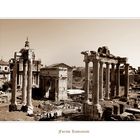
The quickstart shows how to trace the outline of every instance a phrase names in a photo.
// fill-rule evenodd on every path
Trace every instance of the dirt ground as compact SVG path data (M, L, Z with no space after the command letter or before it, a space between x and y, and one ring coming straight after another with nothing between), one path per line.
M27 114L21 111L9 112L9 104L4 104L0 105L0 121L32 121L35 119L32 117L27 116Z

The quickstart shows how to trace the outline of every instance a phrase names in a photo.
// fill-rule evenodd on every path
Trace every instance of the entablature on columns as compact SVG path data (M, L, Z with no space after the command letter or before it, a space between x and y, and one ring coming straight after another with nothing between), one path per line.
M80 53L84 55L84 62L90 63L88 62L95 62L93 61L98 60L104 63L115 64L126 64L127 60L127 59L128 58L124 57L115 56L109 53L111 52L106 48L108 47L103 46L101 49L101 46L98 50L98 52L92 51L85 51Z

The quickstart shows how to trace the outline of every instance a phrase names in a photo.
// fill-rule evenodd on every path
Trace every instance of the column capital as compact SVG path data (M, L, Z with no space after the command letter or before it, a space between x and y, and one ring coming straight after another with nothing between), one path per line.
M98 63L102 61L98 59L93 59L92 61L93 63L97 62Z
M106 62L105 63L106 65L110 65L112 63Z
M84 59L84 62L88 64L90 62L89 59Z
M120 65L120 63L118 63L115 65L119 67Z
M111 66L115 66L115 64L113 63L111 63Z

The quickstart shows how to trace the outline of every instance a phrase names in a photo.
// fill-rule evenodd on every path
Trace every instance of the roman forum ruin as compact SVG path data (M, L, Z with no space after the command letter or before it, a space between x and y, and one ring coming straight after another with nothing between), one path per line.
M29 42L27 37L27 41L25 43L25 47L18 52L15 52L14 56L14 60L13 64L14 62L13 72L12 85L12 89L11 104L9 106L9 111L16 111L17 109L16 97L17 87L17 62L20 60L24 61L23 62L23 75L22 92L22 106L21 110L25 111L29 114L33 114L32 96L32 64L35 56L33 51L29 48Z
M100 103L104 100L109 100L119 96L120 90L119 92L120 86L120 66L121 64L125 65L125 80L124 93L124 97L127 101L127 99L129 88L129 65L127 62L127 58L125 57L121 57L115 56L111 54L107 47L104 46L99 48L97 52L93 51L88 51L82 52L80 53L84 55L85 69L85 77L86 87L85 92L86 94L84 103L83 108L83 113L86 115L88 115L95 120L99 120L97 119L101 118L102 112L102 108ZM89 101L89 86L90 82L89 75L89 65L90 61L92 63L93 71L93 75L92 80L93 78L92 87L92 102ZM103 70L104 66L106 68L105 81L105 93L104 95L103 80ZM111 74L111 78L110 76Z

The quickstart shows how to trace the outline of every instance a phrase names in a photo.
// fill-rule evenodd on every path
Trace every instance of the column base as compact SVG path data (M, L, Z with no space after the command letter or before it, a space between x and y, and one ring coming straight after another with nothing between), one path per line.
M86 100L83 104L83 114L87 115L89 111L87 110L89 110L89 106L92 105L92 104L93 103L88 100Z
M26 105L22 105L21 110L21 111L26 112L27 112L27 108L28 109Z
M93 106L93 120L100 120L102 116L103 110L102 112L102 108L100 104L96 104L94 105Z
M100 102L101 100L101 102L105 100L103 99L99 99Z
M30 115L28 116L33 115L33 106L27 106L27 114Z
M105 100L110 100L110 98L109 97L105 97Z
M13 104L9 105L9 112L16 111L17 111L17 105L15 104L11 105Z

